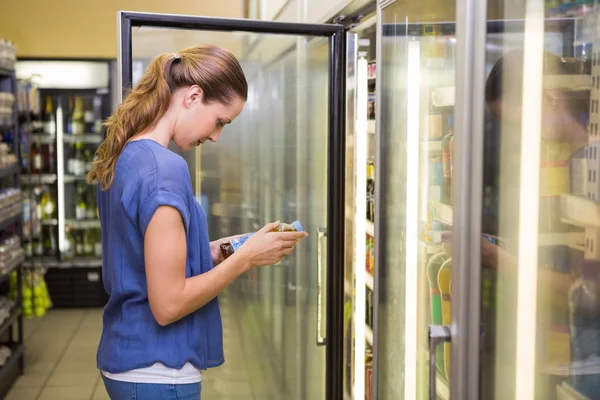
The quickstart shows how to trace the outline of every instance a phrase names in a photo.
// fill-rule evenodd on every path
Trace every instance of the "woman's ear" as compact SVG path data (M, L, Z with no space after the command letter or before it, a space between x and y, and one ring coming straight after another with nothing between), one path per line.
M197 103L202 101L203 93L202 89L197 85L193 85L188 89L185 100L185 104L187 107L191 107L195 105Z

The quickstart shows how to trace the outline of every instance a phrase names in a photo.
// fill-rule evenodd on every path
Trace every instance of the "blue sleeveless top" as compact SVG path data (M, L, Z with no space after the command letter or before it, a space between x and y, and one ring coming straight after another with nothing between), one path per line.
M197 311L176 322L163 327L156 322L149 305L144 258L144 233L156 209L163 204L178 209L185 224L187 248L186 277L195 276L209 271L213 267L205 213L194 197L187 165L183 158L154 141L143 139L127 143L116 163L114 182L106 192L98 189L97 196L102 234L103 264L103 284L110 298L104 309L102 334L97 355L97 365L99 369L111 373L119 373L150 366L158 362L170 368L179 369L187 362L202 370L218 366L224 362L221 317L218 302L216 298Z

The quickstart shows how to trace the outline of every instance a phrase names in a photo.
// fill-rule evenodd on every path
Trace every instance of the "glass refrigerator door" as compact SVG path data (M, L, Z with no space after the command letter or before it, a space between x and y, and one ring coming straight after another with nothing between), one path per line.
M293 256L276 265L252 270L228 288L224 308L231 317L224 319L226 365L213 373L233 372L242 385L214 388L216 397L253 394L257 398L327 399L336 397L342 390L342 338L344 223L343 185L345 169L342 163L344 152L343 92L345 32L339 25L315 25L121 12L121 46L120 63L124 88L140 77L133 65L145 65L157 55L201 44L215 44L227 48L237 56L246 74L250 89L244 110L236 120L224 130L217 144L207 143L182 155L187 161L196 196L208 216L211 239L257 230L270 221L291 222L298 219L310 236L299 244ZM230 332L242 332L242 339L232 344Z
M430 355L428 335L430 325L443 326L451 324L451 311L452 248L449 241L453 223L452 202L454 184L452 162L455 132L454 128L455 52L454 23L441 23L455 19L455 3L451 1L431 1L406 3L397 1L381 10L380 51L377 67L377 109L379 148L376 160L376 267L377 308L375 317L376 375L376 399L429 399L429 386L435 384L438 397L449 399L450 343L439 344ZM435 369L429 378L430 356ZM410 21L428 21L414 24Z

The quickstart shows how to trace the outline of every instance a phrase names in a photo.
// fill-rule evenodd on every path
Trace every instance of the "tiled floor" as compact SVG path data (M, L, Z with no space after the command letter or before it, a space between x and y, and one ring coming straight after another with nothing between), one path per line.
M87 310L52 310L42 319L27 319L25 325L25 375L20 377L7 397L7 400L109 400L96 367L95 359L97 346L101 331L101 308ZM248 343L252 336L247 326L243 335L238 324L237 307L233 307L227 297L223 297L221 301L224 329L224 342L226 358L230 361L221 367L204 373L202 399L240 399L258 400L282 398L269 378L271 372L267 370L269 363L259 362L262 357L256 357L262 350L257 348L256 342Z

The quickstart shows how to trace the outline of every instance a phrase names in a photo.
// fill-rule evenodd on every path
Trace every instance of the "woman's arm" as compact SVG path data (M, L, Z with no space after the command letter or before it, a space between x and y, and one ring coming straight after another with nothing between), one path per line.
M307 236L305 232L295 232L275 233L269 232L277 227L278 223L269 224L259 231L231 256L207 273L189 278L185 278L187 249L186 244L186 233L181 215L174 207L162 206L156 210L146 230L144 241L145 264L150 307L157 322L163 326L170 324L199 309L215 297L245 271L257 266L274 264L292 252L298 240Z

